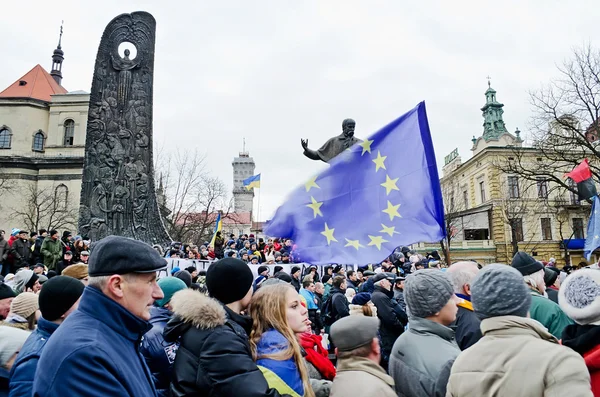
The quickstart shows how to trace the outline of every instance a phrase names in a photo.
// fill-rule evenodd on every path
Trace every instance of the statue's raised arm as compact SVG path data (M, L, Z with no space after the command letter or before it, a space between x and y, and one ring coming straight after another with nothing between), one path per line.
M345 119L342 124L343 133L335 137L331 138L318 150L313 150L308 148L308 140L301 139L301 144L304 150L304 155L312 160L320 160L328 163L335 157L361 140L354 137L354 133L356 122L352 119Z

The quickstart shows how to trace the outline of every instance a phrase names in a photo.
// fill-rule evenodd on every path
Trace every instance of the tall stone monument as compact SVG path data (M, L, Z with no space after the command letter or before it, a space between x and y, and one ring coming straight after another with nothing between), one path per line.
M156 21L151 14L144 12L135 12L130 14L123 14L113 19L104 31L97 54L90 98L80 206L79 233L95 241L109 235L118 235L135 238L153 244L165 245L171 241L161 219L155 189L153 164L152 123L154 57Z

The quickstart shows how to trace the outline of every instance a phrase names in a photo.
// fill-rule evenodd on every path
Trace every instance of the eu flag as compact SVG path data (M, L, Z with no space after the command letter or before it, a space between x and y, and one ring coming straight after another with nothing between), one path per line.
M316 264L338 263L363 265L382 261L398 246L421 242L437 242L445 236L443 204L434 151L426 114L425 103L421 102L415 108L384 127L364 141L355 145L336 157L328 168L297 188L277 210L273 218L267 225L265 231L268 235L292 238L297 246L295 253L299 260Z
M598 203L600 199L597 195L593 197L593 202L591 212L588 223L587 230L587 236L585 242L584 251L584 255L588 261L596 248L600 247L600 208Z

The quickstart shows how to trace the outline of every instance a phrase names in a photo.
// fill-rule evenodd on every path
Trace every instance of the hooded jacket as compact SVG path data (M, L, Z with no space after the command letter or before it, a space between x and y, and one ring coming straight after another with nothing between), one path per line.
M252 323L250 318L237 314L216 300L208 297L199 292L187 289L177 292L171 300L174 316L165 328L164 337L167 342L179 341L180 344L173 367L171 389L171 396L176 397L188 396L233 397L257 397L261 396L280 397L278 392L269 388L267 382L252 357L248 337Z
M600 397L600 326L596 325L585 325L573 324L566 327L563 332L562 340L562 344L572 349L583 357L591 378L591 386L594 396Z
M54 240L51 236L47 236L43 242L40 250L43 257L43 264L50 270L54 270L57 262L62 258L62 244L60 240Z
M531 290L532 300L530 310L530 317L535 320L541 323L555 338L560 339L565 327L574 323L562 310L559 305L547 298L539 294L537 291Z
M32 332L21 349L10 373L10 397L31 397L33 390L33 384L36 374L36 370L40 356L49 338L59 326L59 325L49 321L42 317L38 320L37 329Z
M173 362L174 362L178 346L175 342L165 342L163 335L164 329L172 315L171 311L163 307L157 307L153 306L150 310L151 317L149 321L153 328L145 334L141 346L141 351L152 374L154 383L157 390L158 396L169 397L170 378Z
M132 314L122 306L105 295L98 288L87 286L81 298L78 310L69 315L48 341L40 358L33 387L34 397L87 397L124 396L133 397L144 396L151 397L157 395L150 372L139 350L142 337L151 327L149 323Z
M502 316L484 319L481 323L483 337L477 343L461 353L453 365L447 388L447 397L490 397L495 396L528 397L534 396L555 397L573 396L582 397L591 397L590 378L582 358L574 351L558 344L557 340L538 322L532 319L515 316Z

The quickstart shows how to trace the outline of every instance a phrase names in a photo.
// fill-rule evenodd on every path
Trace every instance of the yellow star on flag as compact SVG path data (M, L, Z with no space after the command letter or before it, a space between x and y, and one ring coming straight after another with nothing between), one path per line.
M324 235L327 239L327 244L330 245L331 241L338 242L338 241L334 236L334 230L336 229L332 228L330 229L327 224L326 222L325 225L325 230L320 234Z
M394 219L394 217L401 217L401 216L398 211L400 204L396 205L392 205L392 204L388 199L387 204L387 208L381 211L388 214L390 218L390 221Z
M362 151L361 156L365 154L367 152L371 153L371 144L375 141L366 139L365 141L358 145L362 147Z
M357 249L358 251L359 247L364 247L363 245L359 243L359 240L351 240L346 238L347 244L346 243L345 247L353 247Z
M368 243L368 246L375 246L379 249L377 250L381 250L381 244L389 241L385 240L384 240L382 236L373 236L369 235L368 237L372 240Z
M312 187L319 188L320 188L316 183L317 176L315 176L311 178L305 183L305 186L306 192L309 192Z
M387 227L386 225L382 224L381 225L383 229L379 231L382 233L386 233L390 235L390 237L393 237L393 234L400 234L400 233L395 231L395 226L393 226Z
M376 172L381 168L386 169L384 162L386 160L387 156L381 156L380 151L378 151L378 153L377 158L376 158L372 160L375 164L376 166Z
M311 195L311 199L312 203L311 204L307 204L306 206L312 209L314 213L314 218L318 217L316 216L318 215L322 217L323 215L320 209L320 208L323 204L323 202L317 202Z
M386 173L386 181L380 185L386 188L386 195L389 195L392 190L396 190L400 191L396 184L399 178L391 179Z

